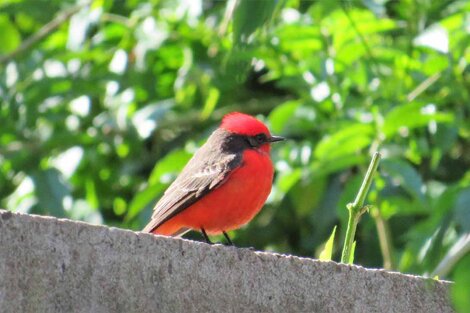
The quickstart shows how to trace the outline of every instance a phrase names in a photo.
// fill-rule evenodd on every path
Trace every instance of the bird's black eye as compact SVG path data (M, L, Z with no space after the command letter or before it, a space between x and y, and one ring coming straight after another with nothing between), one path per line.
M261 133L254 136L247 136L246 138L250 146L255 148L259 147L267 142L268 140L266 135L262 133Z
M255 137L256 141L260 144L262 144L266 142L267 140L267 139L266 135L261 133L262 134L257 134Z

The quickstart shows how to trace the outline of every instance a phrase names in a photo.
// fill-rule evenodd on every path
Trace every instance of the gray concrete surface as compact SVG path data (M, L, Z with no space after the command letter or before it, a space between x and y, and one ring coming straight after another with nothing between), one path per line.
M7 312L366 312L452 312L448 297L449 283L427 280L419 277L338 264L333 262L321 262L310 259L247 250L163 237L60 219L19 214L0 211L0 312Z

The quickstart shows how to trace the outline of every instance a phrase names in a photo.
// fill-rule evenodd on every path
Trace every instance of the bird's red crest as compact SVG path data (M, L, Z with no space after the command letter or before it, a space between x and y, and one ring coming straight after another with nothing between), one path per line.
M268 128L260 121L253 117L249 115L237 112L233 112L228 114L223 117L221 127L230 132L237 134L252 136L261 133L265 134L270 135Z

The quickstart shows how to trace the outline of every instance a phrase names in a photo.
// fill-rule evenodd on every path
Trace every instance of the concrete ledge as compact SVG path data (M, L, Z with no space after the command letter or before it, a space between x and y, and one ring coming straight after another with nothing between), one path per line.
M333 262L321 262L310 259L218 246L178 239L174 239L60 219L12 213L0 210L0 307L2 312L359 312L453 312L448 297L449 283L424 279L419 277L338 264Z

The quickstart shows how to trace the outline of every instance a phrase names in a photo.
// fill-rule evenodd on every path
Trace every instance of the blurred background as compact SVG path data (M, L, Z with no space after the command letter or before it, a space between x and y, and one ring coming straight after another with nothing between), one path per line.
M254 0L225 1L207 0L96 0L92 1L52 0L0 0L0 206L12 211L57 216L140 231L147 222L157 199L228 111L243 111L266 121L273 133L292 139L272 149L277 174L267 205L251 224L230 234L236 245L317 258L334 226L338 225L333 258L338 261L347 221L346 203L353 201L373 152L381 151L383 158L366 202L374 207L362 217L357 234L355 264L470 282L470 2L461 0L348 1ZM453 294L460 308L470 307L467 291L454 288ZM200 239L197 232L186 237Z

